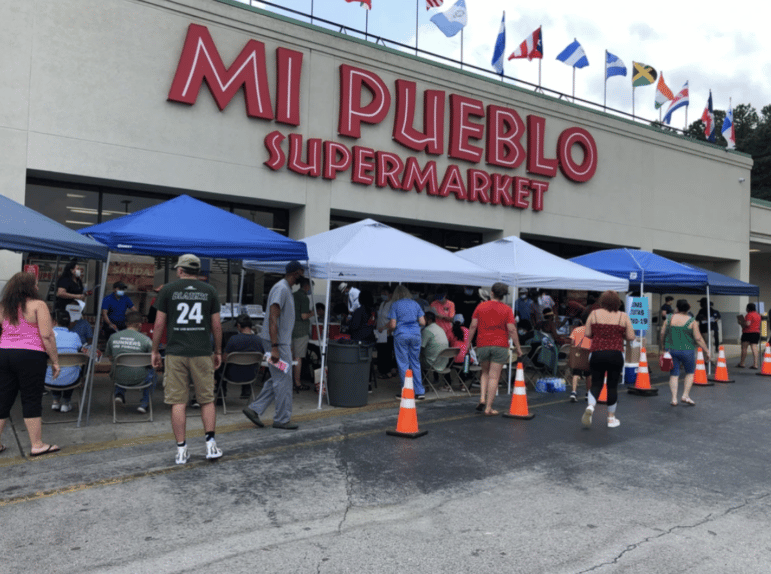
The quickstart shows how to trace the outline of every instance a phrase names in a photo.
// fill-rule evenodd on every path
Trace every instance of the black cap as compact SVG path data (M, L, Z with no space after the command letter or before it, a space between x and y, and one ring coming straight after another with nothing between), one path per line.
M113 289L125 289L128 287L127 286L124 282L120 281L118 281L113 283Z
M295 261L290 261L286 266L286 274L292 273L296 271L304 269L303 268L303 267L298 261L294 260Z

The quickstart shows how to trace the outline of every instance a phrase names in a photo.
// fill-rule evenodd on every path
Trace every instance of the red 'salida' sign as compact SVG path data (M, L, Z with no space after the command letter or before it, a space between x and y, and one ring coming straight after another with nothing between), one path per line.
M304 176L336 179L339 174L349 172L352 183L422 193L439 197L453 196L459 200L541 211L549 182L532 177L554 178L559 170L569 180L579 183L589 181L596 172L598 160L596 143L588 130L571 126L560 133L555 157L548 157L545 148L546 118L528 114L524 120L514 108L483 103L475 98L434 89L423 90L423 126L415 128L415 118L419 94L416 82L397 78L392 92L386 82L375 72L341 63L338 117L338 135L359 141L366 126L375 126L386 120L393 107L393 140L406 149L432 156L443 156L473 164L484 162L501 173L450 164L441 175L434 160L421 161L412 155L404 159L395 153L375 150L369 147L311 138L295 133L285 134L277 130L268 134L264 141L268 154L265 164L273 170L287 169ZM271 97L264 43L250 39L229 67L225 67L208 29L191 23L168 97L168 100L194 105L204 81L220 110L224 110L238 91L243 90L247 116L295 127L301 125L300 110L303 53L280 47L276 49L275 101ZM528 178L509 174L524 163ZM582 161L576 161L571 153L576 145L582 153ZM445 133L447 111L449 115L449 134Z

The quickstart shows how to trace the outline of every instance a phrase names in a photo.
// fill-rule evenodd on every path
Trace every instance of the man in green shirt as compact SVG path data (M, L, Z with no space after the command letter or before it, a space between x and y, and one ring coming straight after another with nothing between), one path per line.
M142 314L136 311L130 311L126 313L127 328L111 335L107 343L105 354L111 359L127 353L150 353L152 349L152 342L149 337L140 332L142 321ZM139 385L147 381L149 377L155 378L154 369L143 367L113 366L111 373L112 380L119 386L115 387L115 401L125 404L125 394L126 388ZM144 388L140 406L136 409L141 413L146 413L149 406L150 396L154 389L155 385Z
M222 363L222 328L220 318L220 304L217 291L210 285L197 279L201 269L200 259L192 254L186 254L179 257L176 267L178 280L164 286L159 293L155 305L157 312L154 325L152 355L154 367L161 368L161 359L159 348L164 330L168 329L165 360L164 402L171 405L172 427L177 444L176 464L185 464L189 458L186 442L186 408L189 384L193 384L197 400L201 407L201 416L205 432L207 459L217 459L223 455L215 441L216 413L214 399L214 372ZM212 357L212 338L214 345L214 354Z
M311 288L311 283L308 278L302 277L298 281L299 289L293 293L295 310L295 321L292 333L292 353L294 364L293 369L294 391L309 390L310 386L301 384L302 361L306 358L309 340L310 326L310 318L313 314L310 308L310 300L308 295Z

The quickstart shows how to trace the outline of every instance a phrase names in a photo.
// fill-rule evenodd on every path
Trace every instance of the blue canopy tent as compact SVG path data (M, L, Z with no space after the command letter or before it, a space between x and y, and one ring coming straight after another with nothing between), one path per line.
M682 264L693 269L706 273L708 280L709 293L715 295L721 295L750 296L759 297L759 287L722 274L714 271L704 269L687 264ZM704 290L696 290L692 291L684 290L678 290L677 293L700 293Z
M33 252L92 259L105 260L108 256L109 248L89 238L84 237L73 230L0 194L0 248L20 252Z
M308 260L307 248L304 243L290 239L239 216L185 195L176 198L155 206L106 222L79 230L79 233L93 238L116 252L158 256L176 256L191 252L201 257L235 259L251 259L267 261ZM100 301L104 298L109 260L109 253L102 274ZM90 390L93 377L93 368L88 373L84 393ZM96 321L94 339L98 340L101 321ZM83 401L81 405L78 425L83 411ZM90 394L87 418L90 414Z

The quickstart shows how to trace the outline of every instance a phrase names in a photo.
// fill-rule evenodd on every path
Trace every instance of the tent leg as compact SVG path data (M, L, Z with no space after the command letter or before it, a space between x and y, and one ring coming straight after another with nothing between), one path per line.
M324 328L321 337L321 364L320 383L318 403L318 410L322 410L322 403L324 391L326 387L326 366L327 346L330 305L331 279L327 279L327 285L325 303L325 307ZM327 388L327 404L329 404L329 394Z
M708 333L707 345L709 354L711 359L713 356L712 351L712 342L711 319L710 296L709 288L709 284L706 287L706 300L707 298L706 306ZM712 375L712 362L711 360L708 362L707 369L708 375Z
M79 413L77 427L81 426L83 412L86 402L88 402L88 406L86 414L86 425L89 425L90 417L91 400L93 393L93 383L98 342L102 323L100 313L95 320L94 331L94 335L90 351L89 360L82 396L79 407ZM99 297L98 301L104 300L111 253L108 252L107 258L104 264Z

